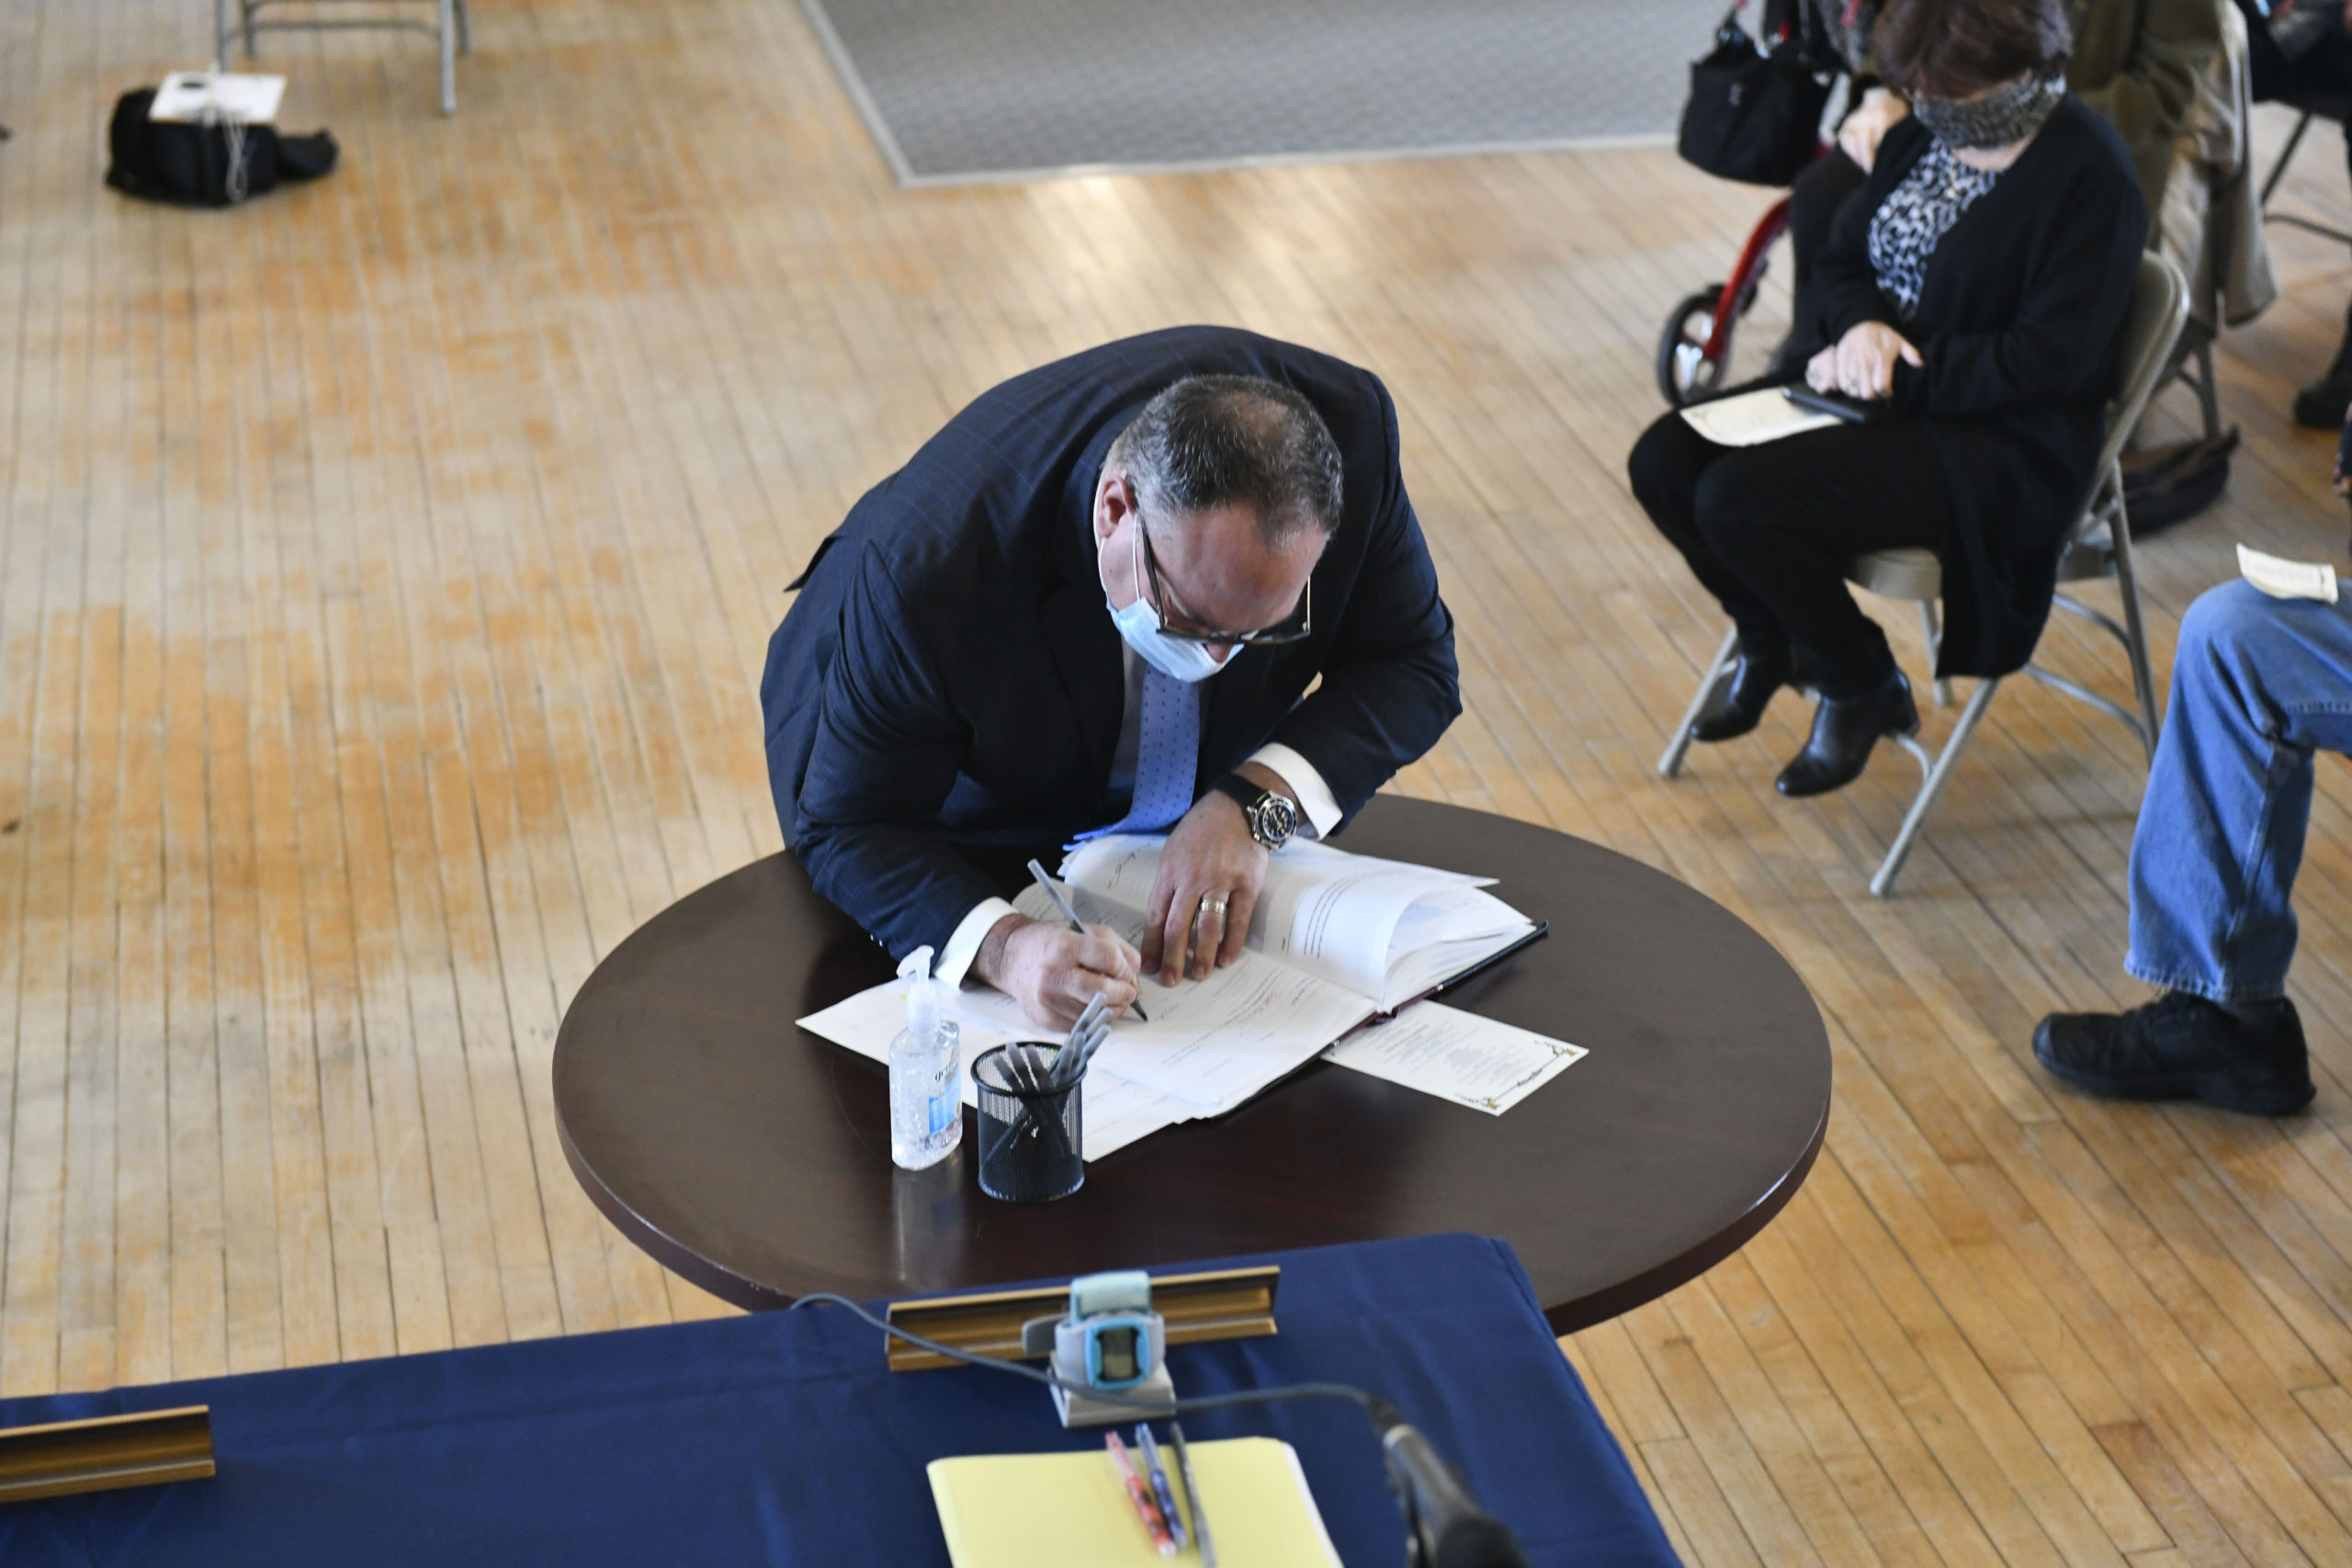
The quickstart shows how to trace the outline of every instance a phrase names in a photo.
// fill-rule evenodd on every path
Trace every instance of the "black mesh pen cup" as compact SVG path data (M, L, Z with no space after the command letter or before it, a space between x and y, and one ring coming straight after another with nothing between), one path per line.
M1083 1185L1082 1100L1078 1082L1055 1090L1025 1088L1015 1076L1004 1047L988 1050L974 1062L973 1074L978 1101L978 1181L983 1191L993 1198L1020 1202L1043 1202L1068 1196Z

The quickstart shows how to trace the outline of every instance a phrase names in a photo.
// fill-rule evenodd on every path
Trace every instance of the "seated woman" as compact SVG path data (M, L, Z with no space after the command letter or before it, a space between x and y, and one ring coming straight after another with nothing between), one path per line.
M2137 171L2150 212L2161 211L2182 130L2197 106L2198 82L2224 48L2218 0L2062 0L2073 39L2067 67L2068 85L2083 101L2119 129ZM1841 203L1864 184L1886 131L1910 112L1905 97L1872 73L1870 44L1883 0L1810 0L1824 51L1849 73L1850 107L1827 153L1807 167L1792 185L1790 230L1797 312L1806 316L1815 303L1813 272ZM1783 351L1792 370L1815 346L1793 335ZM2261 55L2256 48L2256 96L2261 96ZM2189 259L2175 255L2186 274L2196 275Z
M2065 90L2068 35L2060 0L1894 0L1878 24L1875 51L1883 76L1913 104L1911 116L1888 129L1867 187L1843 209L1820 262L1819 351L1805 368L1812 386L1884 405L1878 416L1740 449L1713 445L1673 412L1648 428L1628 459L1634 493L1736 625L1739 663L1693 727L1695 739L1716 742L1753 730L1775 690L1803 674L1822 697L1807 744L1776 781L1782 795L1804 797L1841 787L1860 774L1879 736L1916 730L1917 709L1882 630L1855 603L1844 581L1844 563L1868 550L1922 546L1941 558L1946 626L1938 673L1995 676L2023 666L2050 612L2059 556L2090 482L2148 218L2131 161L2115 130Z

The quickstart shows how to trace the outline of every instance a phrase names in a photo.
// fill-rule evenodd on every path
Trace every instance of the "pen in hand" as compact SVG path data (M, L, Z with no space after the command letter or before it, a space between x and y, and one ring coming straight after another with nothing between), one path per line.
M1085 935L1087 928L1054 882L1036 859L1033 858L1027 862L1027 867L1037 886L1043 889L1073 932ZM1138 1021L1148 1023L1149 1020L1141 1004L1139 998L1130 1002L1129 1007Z

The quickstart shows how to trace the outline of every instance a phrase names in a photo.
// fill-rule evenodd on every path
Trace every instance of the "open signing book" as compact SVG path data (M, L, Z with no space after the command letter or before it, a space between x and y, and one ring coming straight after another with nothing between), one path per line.
M1204 979L1166 987L1147 979L1142 998L1150 1020L1121 1019L1090 1068L1085 1087L1084 1154L1092 1159L1166 1124L1229 1111L1332 1046L1333 1061L1498 1114L1584 1054L1580 1049L1421 998L1539 938L1544 931L1486 889L1494 880L1356 855L1315 842L1293 842L1273 855L1242 958ZM1084 844L1061 868L1079 915L1139 945L1163 838L1117 835ZM896 980L798 1021L813 1033L882 1060L903 1011ZM962 1030L966 1063L998 1043L1045 1036L1009 996L968 987L946 999ZM1030 887L1015 902L1022 913L1047 922L1057 918L1043 890ZM1396 1024L1362 1028L1407 1010Z

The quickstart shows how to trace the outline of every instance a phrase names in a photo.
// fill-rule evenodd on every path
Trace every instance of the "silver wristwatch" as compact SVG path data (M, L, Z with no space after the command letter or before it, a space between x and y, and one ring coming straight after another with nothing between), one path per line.
M1229 773L1216 782L1216 788L1238 802L1254 840L1270 851L1278 850L1296 831L1297 809L1288 798L1277 792L1263 789L1238 774Z

